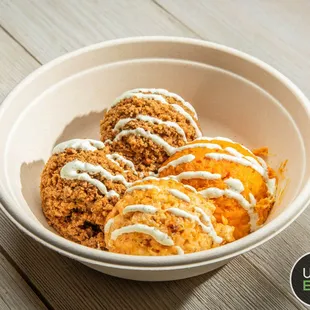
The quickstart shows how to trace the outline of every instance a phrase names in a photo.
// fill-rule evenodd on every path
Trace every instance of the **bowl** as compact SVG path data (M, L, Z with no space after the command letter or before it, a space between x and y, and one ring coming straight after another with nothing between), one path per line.
M0 200L5 213L24 232L51 249L104 273L123 278L148 281L174 280L195 276L218 268L233 258L262 244L282 231L307 207L310 195L310 119L309 102L299 89L283 75L265 63L239 51L213 43L185 38L161 37L139 37L105 42L87 47L61 57L43 66L30 75L15 88L0 107ZM289 182L279 186L285 188L282 197L275 206L263 227L244 238L218 248L191 254L160 257L144 257L110 253L85 247L62 238L48 226L41 210L39 187L41 171L53 148L58 143L71 138L99 138L99 123L105 109L110 106L114 98L126 90L139 87L164 88L179 94L195 106L205 135L229 137L252 148L268 146L272 155L268 164L275 168L288 159L286 177Z

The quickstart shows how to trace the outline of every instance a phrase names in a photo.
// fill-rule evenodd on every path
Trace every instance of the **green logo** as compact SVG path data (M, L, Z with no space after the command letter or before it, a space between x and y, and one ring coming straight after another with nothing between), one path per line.
M310 280L304 280L303 283L303 291L310 291Z

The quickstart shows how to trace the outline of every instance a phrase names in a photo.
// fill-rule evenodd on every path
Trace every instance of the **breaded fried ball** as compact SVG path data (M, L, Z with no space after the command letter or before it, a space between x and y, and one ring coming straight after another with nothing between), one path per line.
M205 250L233 241L233 228L227 225L217 223L213 215L215 207L212 203L206 201L201 195L196 193L179 182L172 180L149 177L144 180L136 182L128 190L109 215L107 221L105 228L105 239L107 249L111 252L133 255L150 255L154 256L173 255L195 252Z
M138 171L143 172L146 176L150 172L154 174L165 160L174 152L175 148L182 146L191 141L201 136L200 128L195 110L191 105L178 95L162 89L135 89L126 92L116 100L114 104L108 111L101 122L100 130L102 142L111 141L112 150L119 153L134 162Z
M216 209L214 214L218 222L231 225L235 227L234 235L236 239L240 238L259 228L266 220L275 200L276 185L277 183L275 174L273 170L269 168L262 158L255 156L252 152L242 145L225 138L202 138L182 147L172 156L167 160L159 170L160 177L164 177L171 176L185 184L192 186L202 195L215 204Z
M138 180L137 174L134 169L131 163L118 154L110 154L108 148L106 148L102 142L88 139L74 139L60 144L55 147L52 155L46 164L41 176L41 196L43 212L49 224L62 236L72 241L94 248L104 249L104 235L103 230L107 215L133 181Z

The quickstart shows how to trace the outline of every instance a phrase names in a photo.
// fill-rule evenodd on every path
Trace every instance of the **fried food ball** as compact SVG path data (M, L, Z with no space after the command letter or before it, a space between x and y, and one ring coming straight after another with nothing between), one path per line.
M111 252L134 255L150 255L154 256L167 255L174 255L195 252L205 250L233 241L233 228L227 225L217 223L213 215L215 207L211 202L207 202L201 195L196 193L179 182L170 179L161 179L149 177L141 181L136 182L128 190L109 215L107 221L105 228L105 240L107 249Z
M179 147L201 136L200 128L195 110L191 105L178 95L162 89L135 89L126 92L116 100L114 104L108 111L101 122L100 130L102 141L111 141L112 150L119 153L134 162L138 171L142 172L147 176L149 172L157 174L157 170L161 165L174 152L175 148Z
M201 138L187 145L182 147L172 156L167 160L159 170L160 177L173 177L178 180L193 187L203 196L214 203L216 207L214 215L218 222L235 226L234 237L238 239L259 228L266 220L275 200L276 185L277 183L275 174L273 170L269 168L262 158L255 156L252 152L242 145L225 138Z
M43 212L49 224L62 236L72 241L94 248L104 249L105 245L103 228L108 214L132 182L139 179L131 163L118 154L110 154L108 149L102 142L88 139L74 139L60 144L55 147L52 155L46 164L41 176L41 196Z

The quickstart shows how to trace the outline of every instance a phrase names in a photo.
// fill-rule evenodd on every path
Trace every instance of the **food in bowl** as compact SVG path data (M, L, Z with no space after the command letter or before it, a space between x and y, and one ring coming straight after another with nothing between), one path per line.
M205 250L225 244L234 240L233 233L233 227L216 222L213 214L215 207L212 202L206 201L203 196L188 188L179 182L169 179L150 178L136 182L126 192L122 199L120 199L109 215L107 221L105 228L105 240L107 249L111 252L134 255L148 255L152 256L167 255L174 255L195 252Z
M259 228L265 222L274 203L277 183L275 173L264 161L244 146L226 138L210 138L202 137L196 112L192 106L178 95L162 89L140 89L129 90L118 98L104 116L100 127L101 141L86 139L75 139L64 142L56 146L42 173L41 184L42 209L49 223L62 236L75 242L91 247L112 252L133 255L173 255L191 253L217 247L243 237Z
M235 227L234 236L237 240L258 229L266 220L275 201L275 197L277 180L275 173L265 162L261 157L256 156L246 147L227 138L208 138L202 137L187 145L179 148L177 152L168 159L159 170L159 177L171 177L193 187L203 196L214 203L216 207L214 215L219 222L231 225Z
M53 227L61 236L73 241L93 248L104 249L105 247L103 231L106 218L120 197L132 183L138 179L137 174L132 165L132 163L118 154L111 154L106 146L100 141L88 139L74 139L62 143L56 146L53 150L53 154L48 161L45 166L41 176L41 196L43 213L47 219L49 225Z
M108 110L103 119L100 126L101 140L105 142L108 140L112 141L111 146L112 150L121 154L134 162L137 170L142 172L146 175L150 172L155 174L161 165L169 156L173 154L176 148L184 145L188 142L192 141L201 136L201 132L196 112L192 105L178 95L163 89L141 88L131 90L126 92L116 99L112 107Z

